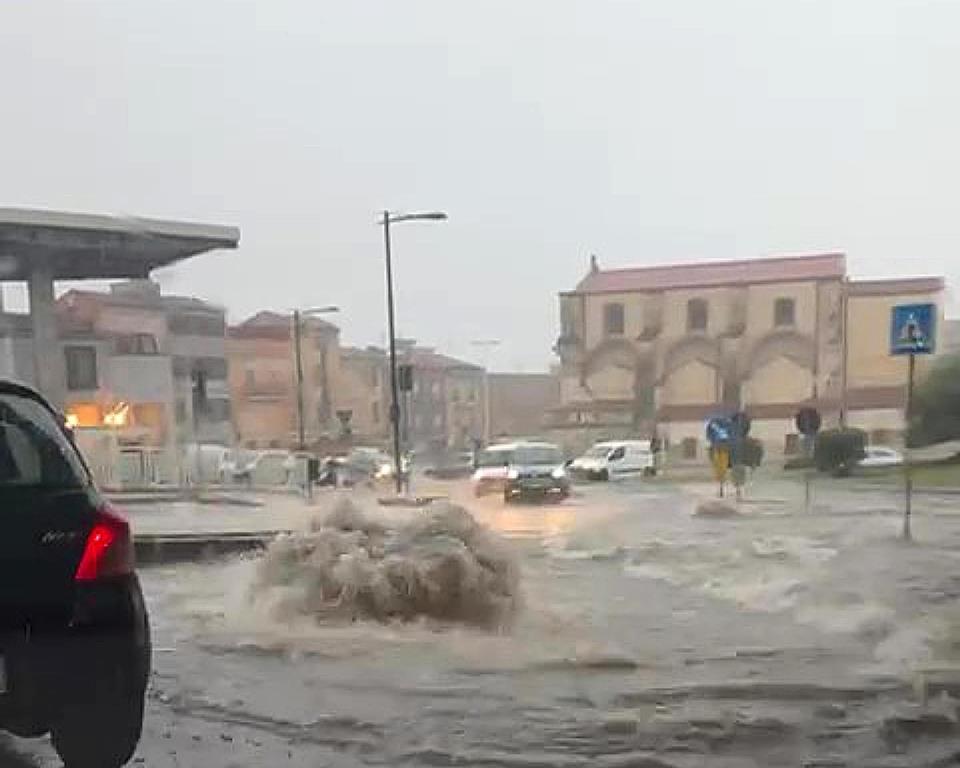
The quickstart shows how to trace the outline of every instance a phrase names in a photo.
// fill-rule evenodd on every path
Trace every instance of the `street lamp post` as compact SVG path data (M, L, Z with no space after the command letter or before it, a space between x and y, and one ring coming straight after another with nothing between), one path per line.
M402 483L400 453L400 414L397 366L395 324L395 314L390 229L390 225L407 221L439 221L447 219L447 214L441 211L400 214L384 210L381 222L384 233L385 263L388 322L391 395L390 417L392 433L394 472L397 494L402 493Z
M305 449L305 422L303 384L302 337L302 318L339 312L339 306L323 306L304 310L294 309L293 314L293 328L296 382L298 426L298 447L301 451Z
M483 366L484 372L483 379L484 395L483 418L483 437L485 445L489 445L491 437L491 403L489 377L489 352L501 343L499 339L478 339L470 342L475 346L483 350Z

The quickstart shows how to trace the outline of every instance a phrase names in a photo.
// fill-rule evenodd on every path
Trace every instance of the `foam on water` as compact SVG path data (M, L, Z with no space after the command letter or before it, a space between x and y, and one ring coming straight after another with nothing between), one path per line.
M258 565L247 595L254 607L281 621L293 621L306 617L322 623L367 619L385 622L425 618L485 626L505 624L518 607L518 571L512 555L504 541L480 524L462 507L440 502L400 525L343 498L330 514L315 520L307 532L281 537L272 544Z
M669 540L661 537L634 548L633 558L626 566L626 572L634 576L665 581L675 585L688 587L734 603L743 609L774 613L796 606L817 576L822 564L834 557L837 551L806 538L791 536L768 536L742 539L720 538L692 542L688 539Z

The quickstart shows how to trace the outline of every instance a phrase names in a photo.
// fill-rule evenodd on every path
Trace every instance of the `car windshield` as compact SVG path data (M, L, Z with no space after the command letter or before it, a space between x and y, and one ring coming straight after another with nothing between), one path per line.
M907 768L960 763L960 0L9 0L0 3L0 60L5 108L0 146L0 570L0 732L0 764L77 768L428 768L781 768Z
M558 449L553 447L529 446L519 446L513 454L511 463L519 465L557 465L562 464L564 460L562 452Z
M611 446L607 445L598 445L592 447L582 455L586 458L606 458L612 450Z
M48 411L34 400L17 395L0 393L0 488L28 487L54 489L83 487L86 483L86 471L62 430Z
M513 453L511 449L489 449L480 452L477 457L477 466L481 468L489 468L509 465Z

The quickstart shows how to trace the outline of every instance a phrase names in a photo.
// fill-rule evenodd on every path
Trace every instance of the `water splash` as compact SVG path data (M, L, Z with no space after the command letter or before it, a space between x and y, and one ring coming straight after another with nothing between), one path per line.
M249 594L252 603L267 607L274 619L290 621L309 616L318 622L353 621L365 618L383 622L426 618L485 626L503 626L514 614L518 606L518 571L513 557L505 542L479 523L462 507L441 501L404 524L394 524L344 498L328 516L315 520L308 532L282 537L273 543L258 566Z

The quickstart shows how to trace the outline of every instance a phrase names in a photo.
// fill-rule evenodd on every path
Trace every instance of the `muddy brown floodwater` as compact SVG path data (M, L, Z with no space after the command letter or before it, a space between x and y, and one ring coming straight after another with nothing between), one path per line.
M955 499L930 497L919 500L913 545L899 542L898 500L894 494L837 489L819 494L813 512L804 514L791 487L757 488L742 514L721 520L694 516L697 494L680 488L641 484L589 487L561 506L504 506L498 502L471 503L472 519L452 511L444 523L410 522L411 511L357 526L282 544L271 563L259 558L145 571L158 649L151 698L151 730L142 751L149 765L191 765L191 742L218 746L204 753L204 765L605 766L835 766L950 765L960 756L956 695L960 695L960 516ZM484 609L450 613L449 593L450 589Z

